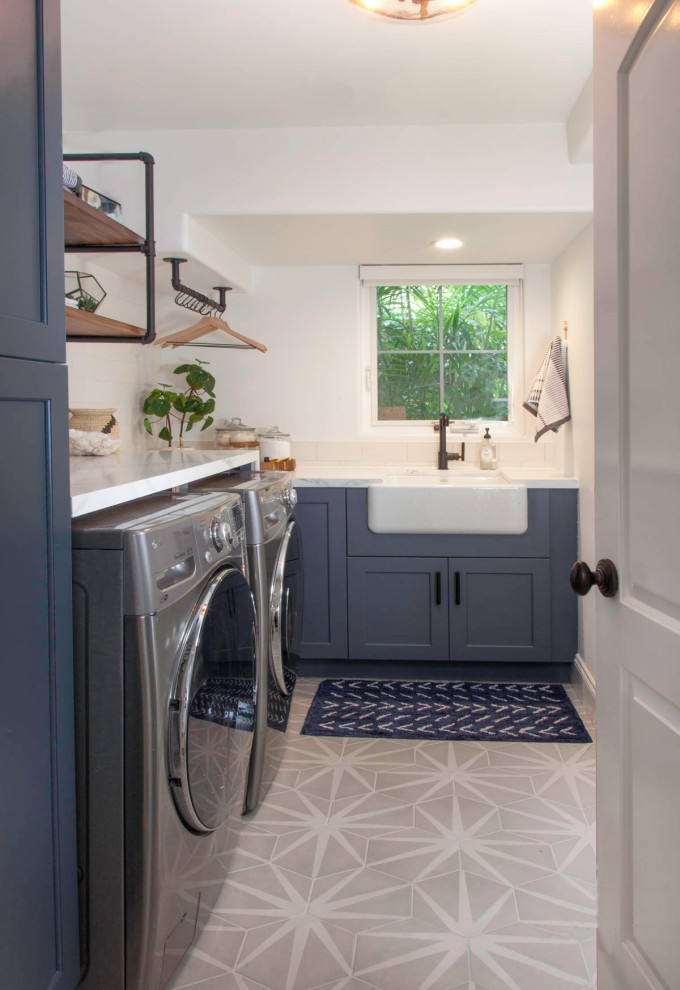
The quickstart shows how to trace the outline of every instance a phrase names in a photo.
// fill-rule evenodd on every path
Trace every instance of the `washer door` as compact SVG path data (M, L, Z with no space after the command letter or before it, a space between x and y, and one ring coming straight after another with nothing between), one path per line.
M232 815L242 811L252 738L255 702L255 610L250 588L241 571L232 566L217 572L204 590L192 616L179 658L170 702L168 749L170 786L181 818L190 829L204 833L214 831Z
M303 591L302 553L300 531L295 519L291 519L287 527L279 548L272 581L270 600L270 663L271 673L280 694L286 696L291 692L285 678L285 667L294 671L299 651L301 627Z

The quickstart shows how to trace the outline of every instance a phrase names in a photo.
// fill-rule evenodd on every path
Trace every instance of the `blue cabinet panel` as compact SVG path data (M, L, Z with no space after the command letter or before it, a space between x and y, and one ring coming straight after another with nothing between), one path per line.
M3 794L0 803L0 919L0 986L9 990L72 990L79 975L73 731L73 688L71 639L70 504L68 493L67 368L43 362L0 359L0 416L3 426L3 452L11 473L0 487L4 579L0 599L0 625L3 637L0 665L3 689L0 695L0 727L3 743Z
M522 535L437 535L375 534L369 530L367 520L367 489L349 489L347 495L348 555L353 556L397 556L490 557L548 557L550 550L550 516L549 491L544 489L529 489L528 494L528 530ZM573 491L567 494L575 495Z
M465 559L457 558L449 561L451 594L450 605L451 660L508 661L551 661L550 562L544 559L507 558Z
M551 660L573 662L578 648L578 599L570 587L569 576L571 567L578 558L578 494L575 490L553 489L549 491L550 497L550 530Z
M409 660L448 660L448 641L447 570L445 560L424 558L351 558L348 564L349 659Z
M347 626L346 524L345 489L299 488L296 517L301 530L304 562L304 597L301 654L302 659L347 659L348 644Z
M63 266L63 210L61 146L60 15L58 0L0 0L1 46L0 69L0 178L3 244L0 253L0 355L61 363L65 360L65 324Z

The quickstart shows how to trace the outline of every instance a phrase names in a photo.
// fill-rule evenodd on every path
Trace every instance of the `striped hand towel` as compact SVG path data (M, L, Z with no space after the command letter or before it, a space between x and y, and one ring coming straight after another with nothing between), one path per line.
M556 336L549 349L534 382L523 403L523 407L538 419L535 442L547 431L557 432L558 428L571 419L569 396L568 373L566 347L559 336Z

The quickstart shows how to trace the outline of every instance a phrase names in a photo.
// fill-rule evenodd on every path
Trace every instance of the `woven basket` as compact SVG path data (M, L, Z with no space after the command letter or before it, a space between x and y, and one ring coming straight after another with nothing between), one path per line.
M113 437L120 437L119 425L115 417L116 408L102 409L86 409L88 408L70 409L69 428L88 432L100 432Z

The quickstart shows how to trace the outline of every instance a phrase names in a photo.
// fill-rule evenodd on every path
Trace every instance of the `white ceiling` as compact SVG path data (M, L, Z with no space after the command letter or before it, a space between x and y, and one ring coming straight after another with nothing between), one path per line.
M118 0L114 5L89 0L63 0L63 42L64 120L67 129L158 129L565 121L589 74L591 63L592 0L482 0L451 21L410 24L371 19L343 0Z
M505 263L509 262L550 263L592 219L592 213L567 213L347 215L320 216L201 216L196 219L252 266L338 265L342 264ZM445 237L456 237L464 242L461 249L442 250L433 246L433 241Z

